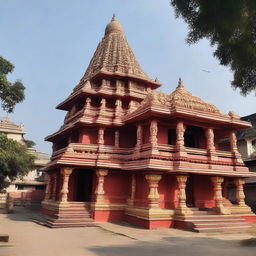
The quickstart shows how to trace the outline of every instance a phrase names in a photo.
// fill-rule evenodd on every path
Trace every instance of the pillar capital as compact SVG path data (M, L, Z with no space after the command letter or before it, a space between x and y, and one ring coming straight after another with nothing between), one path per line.
M70 167L62 167L61 170L61 174L64 175L71 175L72 171L73 173L74 168Z
M96 171L96 175L99 177L103 177L107 175L108 174L108 170L106 169L97 169Z

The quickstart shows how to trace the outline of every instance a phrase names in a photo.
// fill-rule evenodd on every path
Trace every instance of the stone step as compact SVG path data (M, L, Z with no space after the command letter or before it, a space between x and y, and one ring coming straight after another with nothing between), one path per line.
M244 226L228 227L212 227L196 228L193 230L196 232L204 233L217 232L243 232L247 230L251 227L249 224L248 226Z
M248 223L194 223L195 227L198 228L206 228L219 227L223 228L224 227L251 227Z
M49 223L51 222L45 224L45 225L51 228L64 228L79 227L95 227L98 226L94 223L71 223L73 222L69 223Z

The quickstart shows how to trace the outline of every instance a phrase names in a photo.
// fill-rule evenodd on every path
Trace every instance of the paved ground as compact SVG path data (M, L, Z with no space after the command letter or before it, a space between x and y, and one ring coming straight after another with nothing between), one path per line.
M28 212L21 208L16 208L15 213L7 215L0 215L0 233L8 233L10 236L10 247L0 247L0 256L85 256L89 256L93 255L104 256L126 256L130 255L151 256L172 255L179 256L194 255L198 256L202 255L213 256L221 255L230 256L256 256L256 242L252 245L250 242L253 237L248 234L229 234L221 235L217 234L213 235L201 234L194 233L171 229L148 230L137 228L124 224L119 225L110 223L105 223L98 227L79 228L57 229L50 229L39 225L30 221L30 219L36 212Z

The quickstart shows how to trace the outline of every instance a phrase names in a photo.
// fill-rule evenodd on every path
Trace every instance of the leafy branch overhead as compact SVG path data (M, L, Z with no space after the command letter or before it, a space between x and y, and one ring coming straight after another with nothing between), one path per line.
M210 40L211 44L217 47L213 55L217 57L222 65L229 66L234 73L232 84L233 88L239 88L242 94L246 95L254 90L256 94L256 0L170 0L175 10L177 17L182 17L189 26L189 33L186 41L190 44L198 42L201 38L206 38Z
M2 106L3 110L9 113L13 112L16 104L21 102L25 99L25 95L24 92L25 88L21 81L17 81L13 83L9 82L7 78L7 75L13 71L14 67L11 63L0 56L0 99L2 103Z

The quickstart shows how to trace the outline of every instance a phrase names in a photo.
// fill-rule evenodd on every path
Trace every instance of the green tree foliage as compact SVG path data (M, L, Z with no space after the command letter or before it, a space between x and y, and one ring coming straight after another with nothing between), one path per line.
M13 181L15 178L24 176L25 175L34 168L34 164L35 156L31 154L27 151L27 147L20 144L12 139L8 139L6 135L0 133L0 191L9 185L9 181Z
M189 44L198 42L200 39L205 38L209 39L211 44L217 47L213 55L217 57L222 65L229 66L234 73L232 84L233 88L239 88L242 94L246 95L251 92L256 90L256 0L171 0L171 3L174 7L177 17L182 17L189 26L189 33L187 39Z
M9 113L13 112L14 108L16 104L21 102L25 99L25 95L24 92L25 88L20 80L13 83L9 82L7 78L7 75L13 71L14 67L11 63L0 56L0 99L2 102L2 109Z
M25 145L26 143L27 148L33 148L36 144L34 141L30 140L25 140Z

